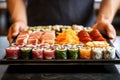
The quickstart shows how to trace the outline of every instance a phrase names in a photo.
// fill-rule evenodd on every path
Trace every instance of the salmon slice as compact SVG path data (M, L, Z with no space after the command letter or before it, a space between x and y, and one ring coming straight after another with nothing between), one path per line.
M27 44L31 44L35 45L38 44L38 39L36 38L28 38Z
M34 32L30 34L30 37L35 37L39 39L41 39L41 37L43 34L42 30L41 32Z
M51 44L55 43L55 31L46 31L42 36L41 41L42 43L46 43Z
M27 38L17 38L16 40L16 44L19 45L27 44Z
M22 35L24 34L20 35L19 34L17 38L28 38L30 36L27 34Z

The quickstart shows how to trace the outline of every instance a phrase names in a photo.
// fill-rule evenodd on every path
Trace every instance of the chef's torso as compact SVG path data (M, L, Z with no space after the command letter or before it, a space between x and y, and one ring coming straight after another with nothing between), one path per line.
M27 14L28 16L28 24L32 26L43 25L53 25L58 24L67 25L78 24L86 26L91 26L93 25L95 20L94 13L94 7L93 9L94 0L28 0Z

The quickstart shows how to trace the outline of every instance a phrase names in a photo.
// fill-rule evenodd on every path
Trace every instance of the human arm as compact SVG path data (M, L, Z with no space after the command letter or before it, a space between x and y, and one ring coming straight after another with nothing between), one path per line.
M120 4L120 0L102 0L102 1L98 15L96 22L96 23L93 27L98 29L101 33L106 34L112 42L114 42L116 38L116 31L112 24L113 19L118 9Z
M23 0L7 0L7 3L8 9L10 13L12 20L13 23L12 24L9 29L8 34L8 39L10 43L12 42L14 37L16 37L19 33L21 31L27 26L27 19L26 12L25 1Z

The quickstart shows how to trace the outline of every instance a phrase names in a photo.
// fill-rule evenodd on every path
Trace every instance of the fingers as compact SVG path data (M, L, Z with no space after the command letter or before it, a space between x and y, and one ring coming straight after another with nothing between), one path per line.
M14 37L16 37L19 32L18 29L19 26L15 25L17 24L12 24L10 28L9 27L8 35L8 39L10 43L13 41Z
M19 33L21 31L25 28L26 25L24 23L20 22L15 22L17 23L12 24L10 28L9 27L8 36L8 41L11 43L13 40Z
M14 37L16 37L19 33L19 26L20 28L19 24L14 24L12 28L12 32L13 30L12 35Z
M109 38L111 42L114 42L116 39L116 32L113 26L109 24L109 28L107 29L107 33Z
M97 22L94 26L93 24L93 29L96 28L103 34L107 35L111 42L114 42L116 39L116 32L112 24L105 20L103 21L102 21L98 23Z
M97 23L93 25L93 29L97 29L101 32L99 33L106 34L105 27L103 26L106 26L102 23Z

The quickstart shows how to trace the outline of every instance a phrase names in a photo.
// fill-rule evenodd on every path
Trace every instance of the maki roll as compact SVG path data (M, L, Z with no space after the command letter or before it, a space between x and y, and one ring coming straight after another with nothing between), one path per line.
M84 30L88 32L89 33L94 29L90 27L84 27Z
M33 59L43 59L43 48L35 47L37 48L33 48L32 51Z
M59 44L54 44L50 46L51 48L56 49L57 47L61 47L60 46Z
M53 25L51 28L51 30L53 30L57 33L62 32L61 27L63 25Z
M76 48L80 49L81 48L85 45L83 44L76 44L76 46L75 44Z
M73 48L69 48L68 51L68 55L69 59L77 59L78 57L78 48L72 47Z
M38 47L43 48L49 48L51 46L48 44L39 44Z
M103 58L106 59L114 59L115 57L115 48L113 47L107 47L106 50L103 51Z
M81 49L80 47L79 54L81 55L79 55L81 59L91 59L92 56L91 49L90 47L82 47Z
M72 44L65 44L61 45L62 48L66 48L67 49L72 47L74 45Z
M64 25L61 27L62 31L62 32L68 29L71 29L71 26L65 25Z
M44 48L44 53L45 59L54 59L55 57L55 50L52 48Z
M75 24L71 26L72 29L78 33L80 31L84 29L84 26L80 25L75 25Z
M15 46L11 46L7 48L6 49L6 58L9 59L18 59L20 55L20 51L19 47Z
M104 48L94 47L96 48L92 48L92 54L93 54L92 58L95 59L102 59L103 57L103 52Z
M10 46L14 47L13 46L15 47L16 46L20 48L21 48L26 45L23 45L25 44L19 45L15 43L11 43Z
M32 48L28 47L23 47L19 50L21 50L21 58L24 59L30 59L32 57L31 50L32 52Z
M25 47L29 47L32 48L36 47L36 45L30 44L26 44Z
M66 48L58 47L56 50L56 58L59 59L67 59L67 49Z

